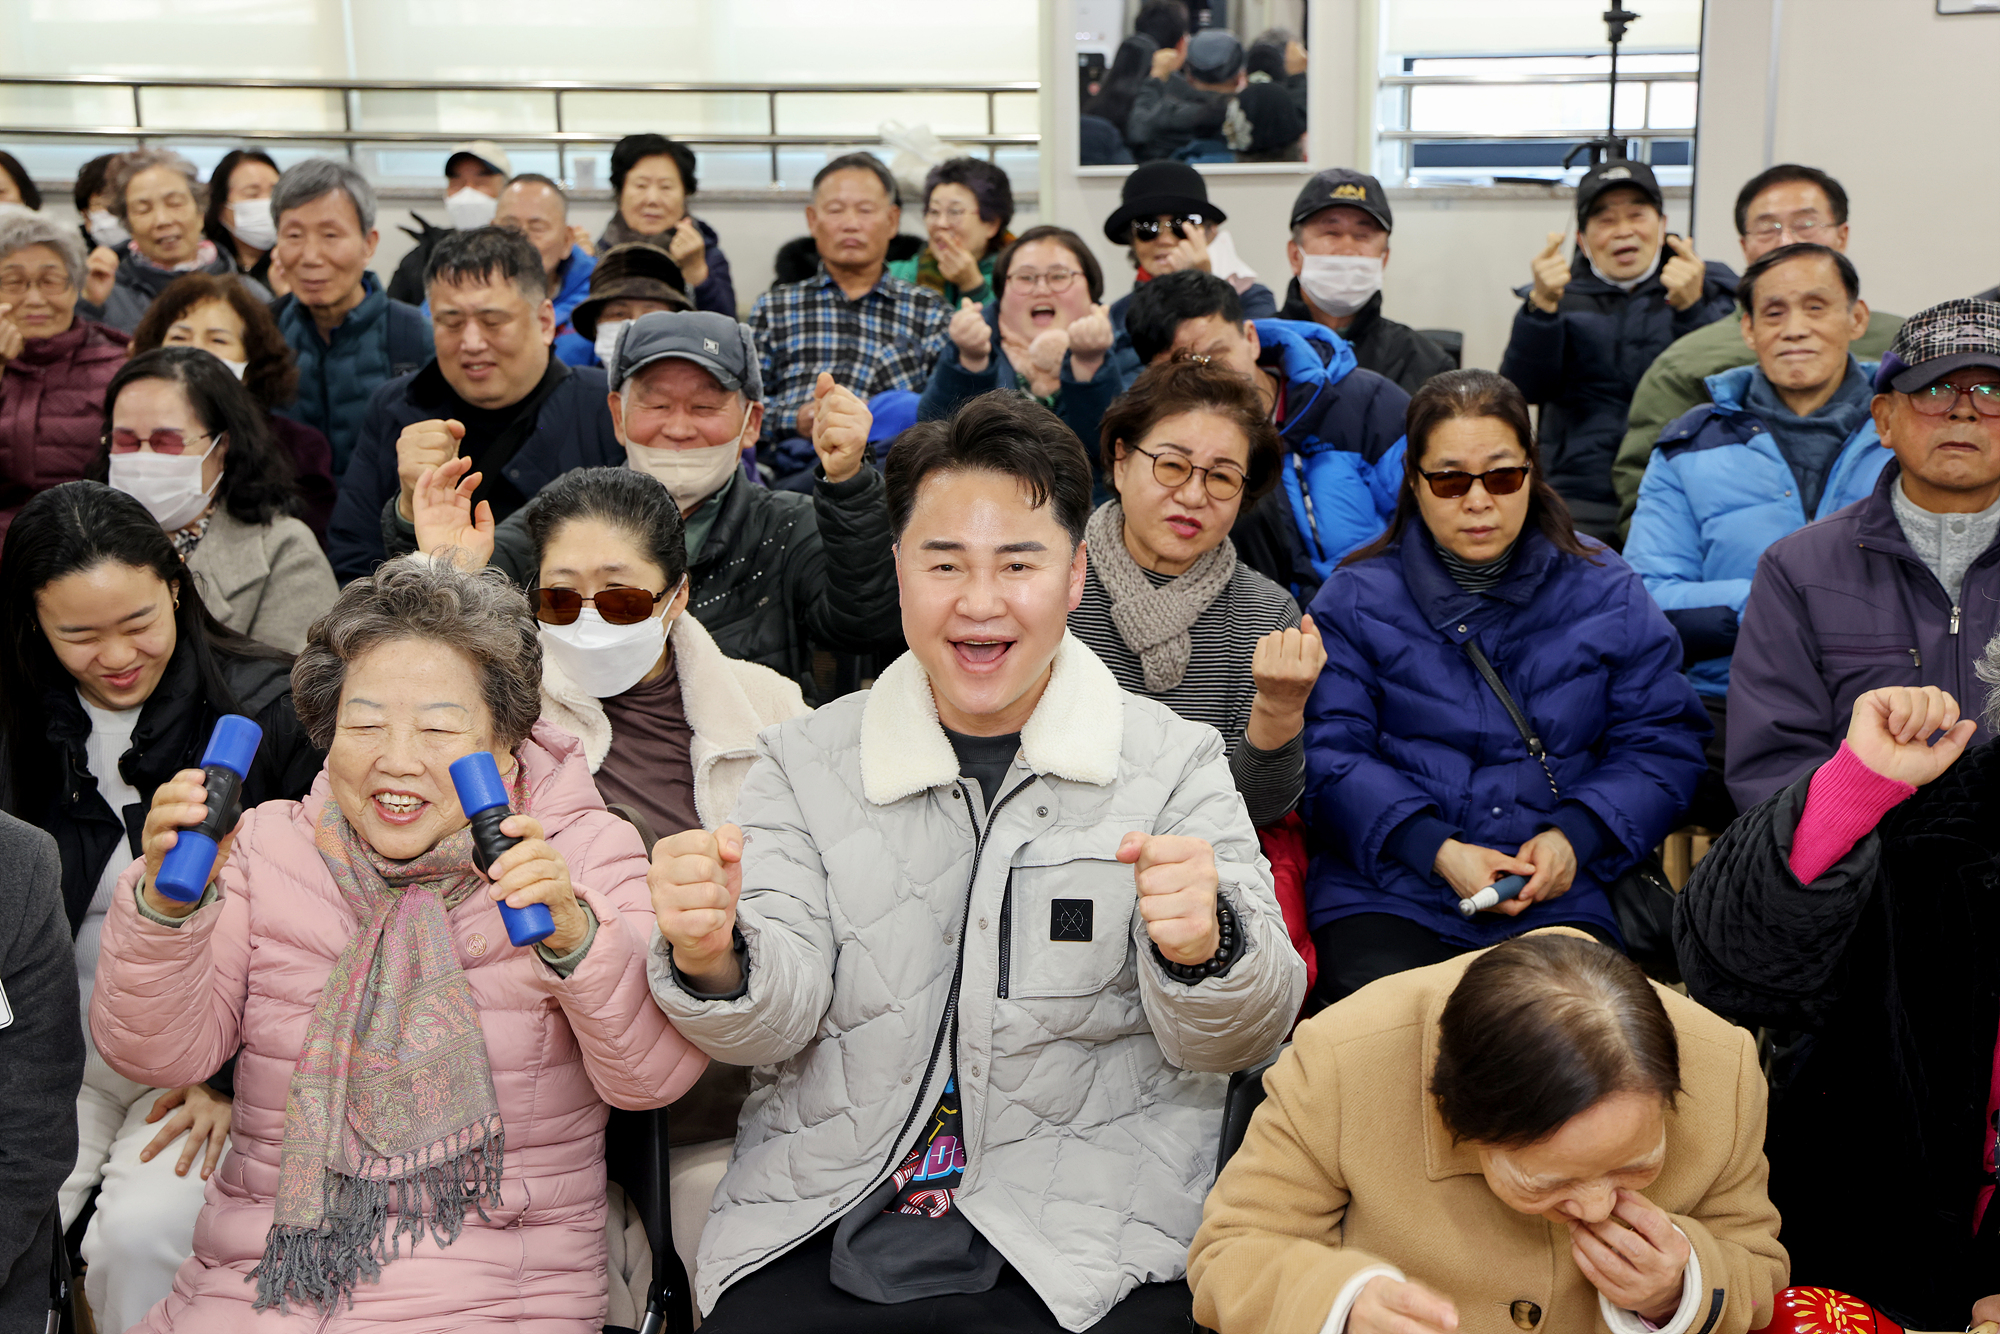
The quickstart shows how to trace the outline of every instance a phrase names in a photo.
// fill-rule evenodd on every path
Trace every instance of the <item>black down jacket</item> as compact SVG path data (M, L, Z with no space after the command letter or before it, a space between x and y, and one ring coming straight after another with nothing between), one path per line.
M1981 1163L2000 1012L2000 749L1992 742L1969 750L1948 772L1898 806L1817 881L1801 885L1787 864L1812 777L1801 779L1740 817L1699 865L1678 906L1674 936L1691 996L1730 1019L1809 1034L1772 1105L1767 1139L1771 1198L1781 1211L1793 1283L1830 1286L1864 1296L1911 1329L1962 1329L1974 1302L2000 1289L2000 1201L1989 1208L1976 1235L1973 1222L1979 1191L1995 1184L1991 1163Z
M760 663L799 682L809 702L817 702L810 662L814 648L857 653L900 651L901 619L884 478L874 467L864 466L856 476L835 485L819 479L811 496L761 487L738 474L721 497L721 509L699 554L689 561L690 600L687 608L728 657ZM525 507L497 525L492 563L525 588L535 586L538 570ZM393 505L384 507L383 538L391 557L415 550L413 528L396 520Z
M1588 258L1579 251L1572 265L1572 277L1554 313L1545 313L1526 299L1530 287L1516 289L1523 299L1498 371L1541 408L1538 431L1547 479L1570 504L1579 530L1616 545L1617 500L1611 479L1611 465L1624 435L1632 394L1655 358L1676 339L1732 313L1737 277L1728 266L1709 260L1702 296L1682 312L1667 303L1665 288L1656 272L1628 293L1592 274Z

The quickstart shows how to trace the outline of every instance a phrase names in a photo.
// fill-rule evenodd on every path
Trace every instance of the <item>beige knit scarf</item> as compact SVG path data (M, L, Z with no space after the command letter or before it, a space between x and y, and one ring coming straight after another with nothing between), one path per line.
M1234 544L1226 538L1170 583L1155 587L1124 545L1122 504L1114 498L1093 513L1085 529L1090 563L1110 599L1112 619L1127 647L1140 657L1147 693L1159 694L1177 687L1184 677L1191 657L1191 626L1227 587L1237 565Z

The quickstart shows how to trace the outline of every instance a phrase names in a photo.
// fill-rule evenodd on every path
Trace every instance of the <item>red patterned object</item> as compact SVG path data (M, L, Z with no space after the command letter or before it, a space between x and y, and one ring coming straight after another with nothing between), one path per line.
M1812 1287L1792 1287L1775 1294L1773 1320L1754 1334L1905 1334L1901 1325L1865 1301L1831 1289Z

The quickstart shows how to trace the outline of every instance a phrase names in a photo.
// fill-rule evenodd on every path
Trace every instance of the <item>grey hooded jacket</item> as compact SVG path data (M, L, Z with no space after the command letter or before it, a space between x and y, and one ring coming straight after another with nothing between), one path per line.
M943 1043L954 1028L968 1162L956 1206L1034 1287L1067 1329L1086 1329L1139 1284L1179 1278L1213 1173L1227 1073L1266 1059L1285 1037L1304 993L1304 967L1289 943L1255 831L1235 790L1219 734L1119 688L1107 667L1069 634L991 814L977 812L979 785L963 780L921 665L906 653L863 692L767 731L735 812L746 835L738 926L745 944L746 991L734 999L701 999L685 989L657 933L650 967L655 997L680 1031L717 1059L757 1066L729 1165L702 1236L697 1297L705 1313L726 1287L822 1230L887 1178L919 1134L954 1064ZM1163 971L1138 912L1133 869L1114 857L1129 830L1204 838L1247 943L1227 973L1188 986ZM1089 940L1070 940L1078 899L1091 904ZM1066 939L1053 939L1061 899Z

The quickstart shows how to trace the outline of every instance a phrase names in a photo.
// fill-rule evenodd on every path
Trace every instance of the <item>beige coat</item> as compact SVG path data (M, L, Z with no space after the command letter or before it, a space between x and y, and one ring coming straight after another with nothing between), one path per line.
M187 561L208 611L229 628L294 655L304 648L309 626L332 606L339 590L326 557L310 529L298 519L282 515L263 525L246 524L218 505L207 532Z
M1532 1302L1543 1314L1534 1334L1564 1334L1608 1328L1595 1291L1573 1263L1567 1228L1508 1208L1486 1185L1472 1144L1454 1145L1426 1089L1438 1047L1438 1022L1446 999L1476 953L1381 980L1298 1027L1293 1045L1266 1077L1267 1097L1209 1197L1188 1264L1197 1320L1222 1334L1318 1334L1347 1279L1376 1264L1390 1265L1455 1302L1462 1334L1516 1334L1515 1304ZM1788 1263L1766 1188L1766 1090L1751 1035L1663 987L1659 992L1678 1034L1683 1092L1667 1118L1666 1169L1644 1194L1686 1234L1700 1263L1701 1291L1688 1334L1742 1334L1769 1321L1773 1293L1787 1284Z
M713 828L728 820L757 752L757 734L766 727L809 712L797 683L759 664L727 657L694 617L683 612L669 630L686 719L693 734L690 749L696 811L704 828ZM603 704L571 681L552 658L544 656L542 686L542 718L581 738L592 774L600 768L613 738Z

